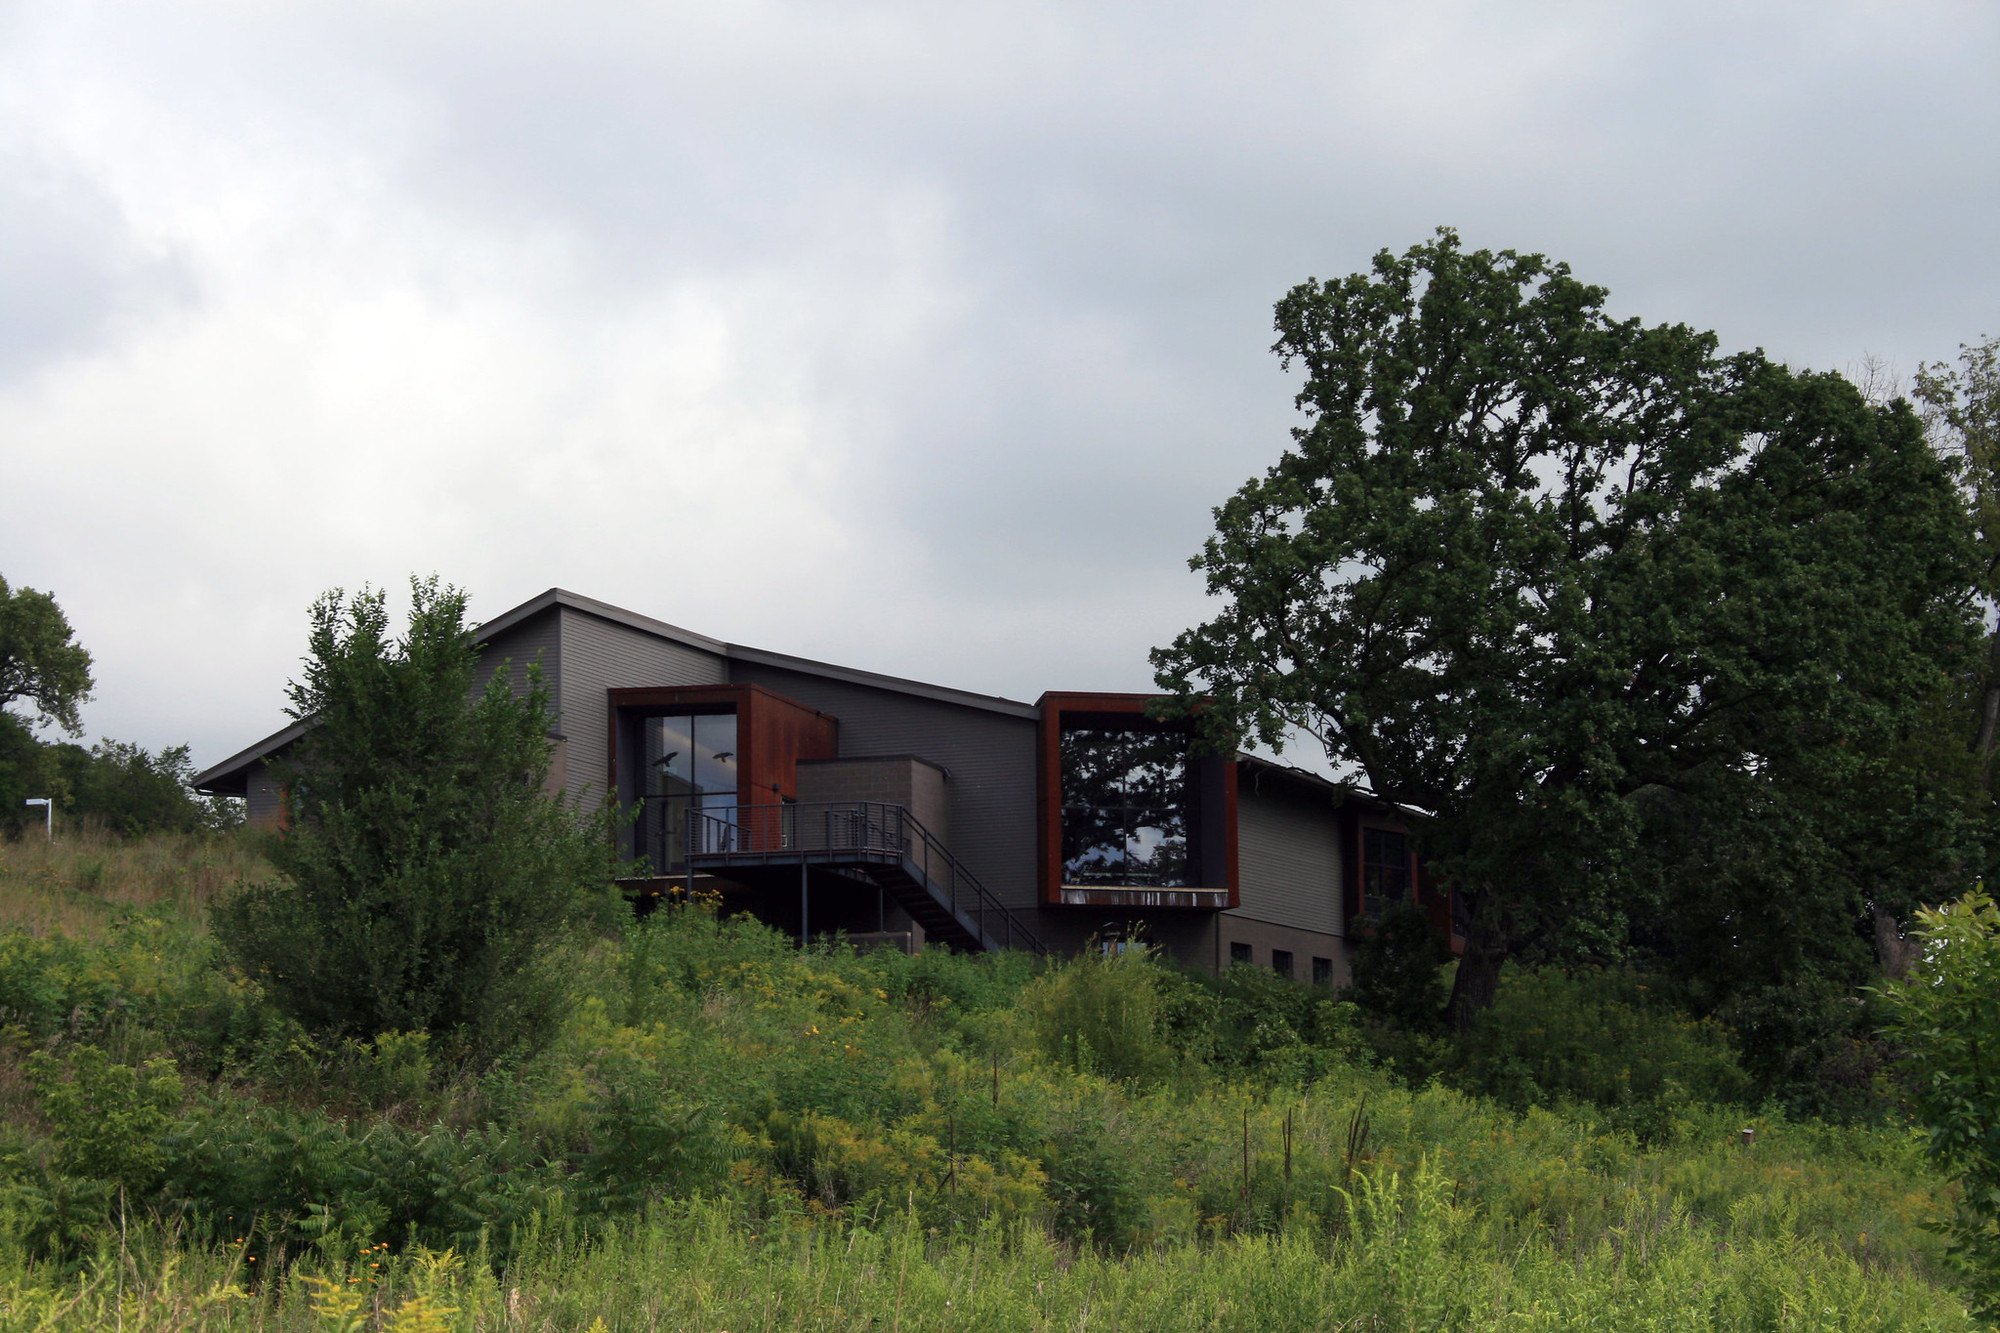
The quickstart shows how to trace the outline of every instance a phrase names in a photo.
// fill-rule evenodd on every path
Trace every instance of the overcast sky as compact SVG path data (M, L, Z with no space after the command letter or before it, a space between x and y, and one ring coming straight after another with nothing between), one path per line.
M97 665L88 734L192 749L203 767L277 728L317 594L434 571L469 590L479 619L559 585L727 640L1023 699L1050 689L1148 689L1147 651L1203 616L1201 586L1186 567L1220 501L1285 447L1293 387L1270 354L1272 302L1307 276L1340 277L1449 223L1472 245L1545 252L1611 290L1614 313L1697 325L1796 365L1850 371L1871 354L1904 374L2000 327L2000 6L1982 2L1646 4L917 4L118 3L0 0L0 576L56 594Z

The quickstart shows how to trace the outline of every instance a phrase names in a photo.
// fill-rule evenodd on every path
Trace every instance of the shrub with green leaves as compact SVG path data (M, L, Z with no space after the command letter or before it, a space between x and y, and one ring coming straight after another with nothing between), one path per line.
M1942 907L1918 912L1925 948L1907 981L1884 991L1891 1005L1893 1034L1908 1048L1916 1112L1928 1130L1933 1159L1959 1179L1961 1192L1951 1230L1954 1251L1983 1313L2000 1320L2000 906L1981 889Z
M479 648L464 620L466 594L432 580L414 581L408 636L392 643L383 594L366 590L349 600L336 591L316 603L305 678L291 687L292 714L308 727L279 769L289 791L292 826L270 851L280 877L246 887L219 908L214 927L233 955L282 1008L316 1031L364 1040L386 1031L430 1032L455 1053L483 1062L547 1036L558 1017L583 926L603 920L610 903L610 838L545 791L553 727L548 691L532 665L519 695L502 669L474 694Z
M1749 1083L1736 1060L1727 1032L1715 1022L1691 1019L1653 997L1646 983L1624 973L1605 971L1568 973L1551 969L1516 969L1504 976L1494 1005L1457 1044L1448 1074L1454 1083L1518 1109L1574 1102L1597 1107L1617 1126L1649 1140L1669 1131L1677 1108L1692 1102L1731 1102L1744 1095Z
M1046 1057L1068 1067L1098 1073L1112 1079L1143 1080L1159 1077L1172 1067L1175 1055L1158 1030L1160 966L1142 949L1103 953L1090 949L1030 983L1021 994L1021 1006L1027 1013L1037 1045Z
M1442 1029L1449 988L1440 968L1451 959L1444 937L1422 908L1410 903L1400 903L1385 909L1357 939L1352 956L1352 981L1345 996L1367 1013L1386 1020L1409 1032L1430 1033Z
M137 1068L112 1060L104 1051L90 1044L71 1046L60 1057L45 1050L31 1053L25 1067L56 1137L58 1167L71 1175L101 1180L134 1193L156 1184L166 1164L162 1143L182 1099L183 1084L172 1060L154 1059Z

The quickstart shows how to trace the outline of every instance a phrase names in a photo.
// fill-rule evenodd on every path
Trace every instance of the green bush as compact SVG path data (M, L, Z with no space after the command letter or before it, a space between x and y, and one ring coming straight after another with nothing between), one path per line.
M1218 997L1214 1061L1251 1077L1272 1082L1303 1084L1319 1079L1361 1054L1355 1005L1265 968L1234 963L1214 982Z
M1149 1080L1165 1075L1175 1064L1174 1052L1159 1030L1160 966L1141 949L1104 953L1089 949L1025 986L1020 1001L1041 1054L1060 1065L1123 1080Z
M1412 903L1401 903L1384 910L1357 939L1352 956L1352 981L1344 995L1369 1015L1384 1020L1406 1032L1435 1033L1442 1029L1449 988L1441 969L1451 958L1446 942L1423 909Z
M466 595L431 581L414 581L407 639L391 645L382 594L328 595L317 604L305 679L292 687L293 715L310 725L280 769L291 794L292 826L270 851L280 877L246 887L218 909L214 928L237 961L282 1008L316 1032L364 1040L384 1031L430 1032L459 1056L482 1062L549 1037L558 1021L585 928L605 920L611 900L608 832L580 822L546 789L552 721L548 691L531 666L525 695L517 695L504 668L475 696L478 645L464 622Z
M1691 1102L1732 1102L1749 1089L1726 1030L1712 1021L1697 1021L1654 999L1646 982L1616 971L1565 972L1549 969L1514 969L1503 976L1495 1003L1459 1041L1449 1057L1448 1077L1458 1086L1519 1109L1581 1102L1606 1114L1611 1124L1651 1140L1670 1131L1676 1110Z
M67 1047L61 1056L40 1050L29 1055L25 1068L58 1143L57 1166L68 1174L102 1180L133 1194L149 1189L161 1177L165 1161L162 1143L183 1095L183 1083L172 1060L151 1059L139 1068L116 1062L96 1046L81 1044Z
M1977 1306L1986 1316L2000 1321L2000 1075L2000 934L2000 905L1982 889L1968 893L1952 904L1918 913L1926 946L1906 983L1884 990L1892 1010L1894 1034L1907 1048L1915 1074L1913 1095L1933 1159L1958 1177L1961 1192L1950 1228L1954 1256L1965 1274Z

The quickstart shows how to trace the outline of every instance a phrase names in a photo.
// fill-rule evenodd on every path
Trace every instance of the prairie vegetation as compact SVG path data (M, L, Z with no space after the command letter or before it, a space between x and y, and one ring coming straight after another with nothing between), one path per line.
M1332 995L1241 968L1214 982L1131 955L1064 962L796 949L771 931L700 906L663 910L594 945L552 1039L479 1070L441 1059L421 1034L315 1039L222 962L205 919L226 877L256 872L247 843L163 838L135 843L0 843L0 1253L0 1327L256 1328L905 1328L1974 1327L1943 1258L1956 1189L1932 1170L1920 1134L1893 1117L1838 1126L1747 1105L1726 1029L1681 1017L1628 974L1513 974L1492 1023L1467 1042L1406 1041L1403 1074L1383 1063L1379 1023Z

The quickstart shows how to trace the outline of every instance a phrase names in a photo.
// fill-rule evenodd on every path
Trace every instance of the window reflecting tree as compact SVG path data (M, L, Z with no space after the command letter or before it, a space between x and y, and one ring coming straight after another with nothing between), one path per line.
M1064 882L1074 884L1185 886L1190 882L1193 788L1191 784L1185 734L1153 730L1077 727L1063 729L1060 742Z

